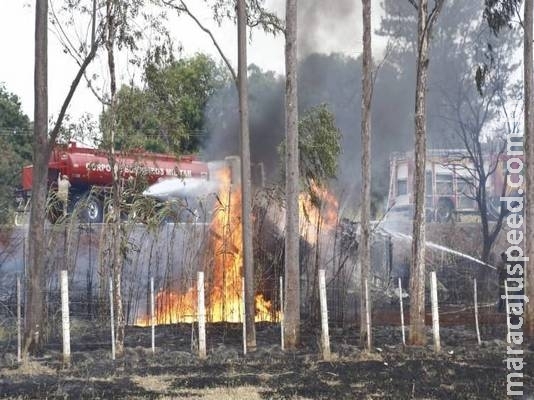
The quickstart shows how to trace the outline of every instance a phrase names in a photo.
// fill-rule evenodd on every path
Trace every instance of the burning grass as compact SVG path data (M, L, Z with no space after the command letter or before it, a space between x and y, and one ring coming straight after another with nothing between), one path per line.
M230 170L226 168L219 170L215 178L220 184L217 199L218 203L210 224L211 240L210 247L212 255L211 268L207 271L208 280L206 300L206 314L208 322L228 322L237 323L242 322L243 309L244 305L242 291L243 261L243 251L241 213L241 192L232 184ZM161 290L156 296L155 315L155 324L159 325L163 324L190 323L198 320L197 315L198 294L195 287L190 287L181 292L174 289ZM256 322L278 320L278 313L273 311L271 301L267 300L262 292L255 295L256 315ZM137 326L147 326L151 324L151 316L142 316L135 321Z

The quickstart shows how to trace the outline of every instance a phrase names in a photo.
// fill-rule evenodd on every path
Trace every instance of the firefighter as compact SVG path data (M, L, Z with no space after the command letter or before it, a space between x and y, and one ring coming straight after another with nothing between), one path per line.
M64 174L62 176L61 172L58 177L58 188L57 195L59 199L59 200L62 204L63 210L63 215L65 216L67 215L69 191L71 184L70 184L68 176Z
M505 282L507 278L506 261L506 253L502 251L501 255L501 259L497 267L498 276L499 292L498 308L498 312L504 312L506 303L505 296Z

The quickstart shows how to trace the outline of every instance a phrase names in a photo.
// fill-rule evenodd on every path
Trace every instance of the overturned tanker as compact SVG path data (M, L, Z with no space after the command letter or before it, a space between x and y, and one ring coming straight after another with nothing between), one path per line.
M112 185L112 168L106 150L78 147L73 141L67 145L56 147L52 152L48 167L48 185L52 199L57 198L58 184L58 179L64 176L69 179L68 192L68 209L70 213L76 208L82 221L98 223L103 221L106 201ZM121 187L129 189L129 195L141 194L143 190L161 180L172 178L205 181L209 180L209 172L207 163L200 161L191 155L178 157L167 154L150 153L145 151L130 151L116 154L116 162L121 182ZM19 212L27 210L31 198L33 165L22 167L22 189L18 192ZM48 214L50 221L55 223L61 214L52 201Z

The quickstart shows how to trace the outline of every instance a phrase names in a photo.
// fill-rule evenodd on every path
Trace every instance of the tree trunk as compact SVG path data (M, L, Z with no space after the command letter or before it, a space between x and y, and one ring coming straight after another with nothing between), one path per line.
M48 2L43 0L36 0L35 59L35 74L34 78L35 100L33 159L32 188L32 204L30 213L29 232L29 263L28 274L29 284L26 302L26 323L24 331L24 358L30 352L34 353L40 350L44 325L44 292L45 284L44 275L46 255L44 240L45 235L46 207L48 192L48 165L51 152L54 146L67 110L77 87L87 68L94 58L97 50L96 35L96 0L93 0L91 47L72 82L50 135L48 131L47 50Z
M124 354L124 347L125 325L121 286L122 266L121 244L123 239L120 223L121 190L119 176L119 167L116 161L115 150L116 116L117 101L116 96L116 76L114 50L116 27L114 0L106 0L107 29L106 48L108 56L108 68L110 76L110 108L109 119L110 149L109 158L112 174L111 203L112 207L107 209L110 213L108 220L111 225L111 268L114 298L113 298L116 320L116 337L115 344L117 357L122 357Z
M533 34L533 13L534 11L533 0L525 0L524 11L524 108L524 129L525 151L526 179L526 186L525 201L526 205L525 216L525 253L529 260L525 264L525 294L530 298L530 302L526 303L526 309L525 334L531 341L534 337L534 273L532 267L532 263L534 263L534 154L533 113L532 109L533 69L533 50L532 46Z
M285 249L285 290L284 313L284 343L286 349L294 349L299 345L300 339L300 280L299 257L299 206L298 202L299 190L299 164L298 141L298 114L297 81L297 0L286 0L286 30L285 34L286 88L285 98L286 114L286 139L287 143L285 156L286 170L286 226Z
M365 295L364 282L369 280L370 262L370 213L371 191L371 167L370 163L371 145L371 108L372 86L372 59L371 36L371 0L362 0L363 22L363 64L362 87L361 112L362 117L361 124L361 145L362 193L360 211L361 209L361 233L359 246L358 248L361 273L360 278L361 283L360 294L360 341L362 346L367 346L368 341L372 336L372 332L367 332L367 321L366 316L371 315L370 308Z
M48 113L47 50L48 0L36 0L35 39L34 100L34 111L33 178L32 197L28 244L29 249L28 294L26 302L26 310L27 314L25 320L23 357L27 357L28 352L34 353L40 350L42 345L44 306L44 298L43 291L45 287L44 281L45 257L44 229L46 214L46 204L48 189L47 185L49 156L48 145Z
M254 351L256 347L255 318L255 298L253 252L252 231L252 219L251 215L252 201L250 146L249 121L248 98L247 55L247 35L246 31L247 21L247 13L245 0L238 0L237 4L238 10L238 85L240 112L241 150L241 176L242 198L242 231L243 253L243 264L245 284L245 309L246 331L246 343L248 351Z
M429 40L427 25L428 5L426 0L420 0L418 12L418 41L415 114L415 183L413 191L415 198L415 210L413 226L412 255L410 278L410 325L409 344L414 345L422 345L426 344L425 323L425 244L426 240L425 231L425 185L426 147L426 100Z
M485 189L486 183L487 181L485 172L482 166L480 166L481 172L478 174L479 184L477 195L478 204L479 212L481 220L481 227L483 243L481 258L481 261L488 262L493 242L490 237L490 229L488 217L487 206L487 193ZM483 163L483 158L479 158L480 162Z

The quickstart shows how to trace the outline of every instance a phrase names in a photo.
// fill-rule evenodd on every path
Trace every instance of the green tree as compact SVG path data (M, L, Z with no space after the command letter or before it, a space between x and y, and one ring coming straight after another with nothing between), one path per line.
M341 151L341 133L336 125L335 117L326 104L322 104L308 109L302 116L298 124L299 177L300 175L299 191L305 191L309 196L313 203L320 201L317 197L317 188L325 186L329 180L336 178L338 170L339 158ZM279 153L282 158L286 150L286 142L285 140L280 144ZM285 173L285 167L282 162L281 168L283 176Z
M307 111L300 120L298 126L299 166L301 181L303 185L303 189L313 197L316 192L313 185L324 186L329 179L335 178L337 172L339 156L341 152L340 139L341 141L341 134L335 123L335 117L324 103Z
M223 68L207 55L198 54L190 58L163 61L160 57L149 56L145 66L144 89L124 84L117 93L116 117L117 121L116 144L117 150L135 147L142 147L150 151L161 152L194 152L198 150L204 139L202 132L204 113L209 97L229 83L229 76L225 68ZM109 109L102 114L103 123L109 116Z
M31 163L32 154L31 139L31 127L29 119L22 111L20 100L15 94L8 92L4 85L0 85L0 146L3 150L3 156L0 160L0 224L5 224L9 222L9 218L13 208L15 189L20 186L21 172L22 166Z

